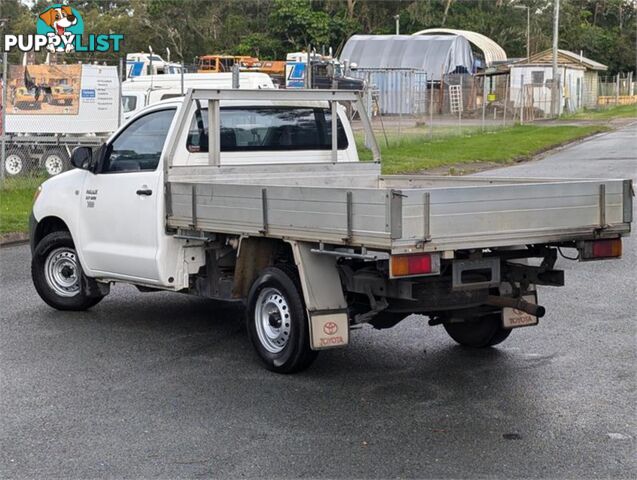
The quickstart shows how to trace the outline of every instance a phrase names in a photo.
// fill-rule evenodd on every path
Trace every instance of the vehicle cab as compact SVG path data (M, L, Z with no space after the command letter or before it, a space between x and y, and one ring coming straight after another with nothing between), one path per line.
M188 104L185 113L183 99L169 99L142 109L108 139L102 147L93 151L84 146L85 165L44 182L33 208L32 238L35 245L46 231L47 218L57 218L64 222L74 240L83 271L87 276L108 280L121 280L143 285L174 289L183 284L183 272L179 272L182 243L165 233L164 190L164 164L168 152L173 151L172 162L173 167L206 165L208 157L208 113L206 107L196 108L196 104ZM220 110L221 128L220 165L235 165L279 163L329 162L331 157L331 114L326 102L249 102L229 101L222 104ZM358 162L355 139L343 107L338 107L338 162ZM176 145L166 145L175 128L179 130Z

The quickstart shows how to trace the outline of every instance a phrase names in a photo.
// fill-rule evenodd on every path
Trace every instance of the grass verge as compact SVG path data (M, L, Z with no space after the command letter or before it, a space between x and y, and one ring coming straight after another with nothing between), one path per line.
M19 178L6 178L0 190L0 234L19 232L26 232L28 229L28 217L32 206L33 196L36 189L45 178L25 177Z
M538 154L566 143L609 130L607 126L599 125L573 126L569 125L557 126L519 125L490 132L480 132L467 135L437 139L430 139L426 134L416 134L394 141L390 141L388 146L381 143L381 149L383 157L383 173L388 174L414 173L424 170L461 164L474 164L480 162L503 164L526 160ZM361 160L371 160L371 151L359 147Z
M623 105L611 107L605 109L585 110L569 115L562 116L561 119L570 120L568 119L587 120L610 120L624 118L633 118L637 119L637 104L632 105Z

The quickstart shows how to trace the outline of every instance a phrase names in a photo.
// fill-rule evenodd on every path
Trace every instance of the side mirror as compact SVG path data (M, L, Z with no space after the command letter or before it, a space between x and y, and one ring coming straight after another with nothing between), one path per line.
M76 168L88 170L90 169L92 157L92 150L90 147L80 146L75 149L72 153L71 157L71 161L72 165Z

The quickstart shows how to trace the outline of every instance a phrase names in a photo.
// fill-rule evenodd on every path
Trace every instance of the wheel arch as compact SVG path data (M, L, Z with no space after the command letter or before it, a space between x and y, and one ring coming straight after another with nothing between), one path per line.
M276 263L287 262L294 263L294 259L291 246L283 240L264 237L241 237L239 240L238 253L234 272L233 297L246 299L253 283L261 270Z
M32 253L33 252L42 239L49 234L58 231L67 231L72 235L68 226L64 220L56 216L48 216L43 218L39 221L35 221L35 219L32 215L32 221L34 224L31 229L30 241Z

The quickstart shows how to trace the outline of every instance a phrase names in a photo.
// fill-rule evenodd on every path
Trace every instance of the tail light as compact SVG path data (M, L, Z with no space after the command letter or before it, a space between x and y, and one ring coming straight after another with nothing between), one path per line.
M437 253L420 253L418 254L392 255L390 259L390 272L392 278L436 274L440 273L440 255Z
M622 238L615 238L613 239L608 239L588 241L581 242L579 249L581 260L586 260L610 258L616 258L622 255Z

